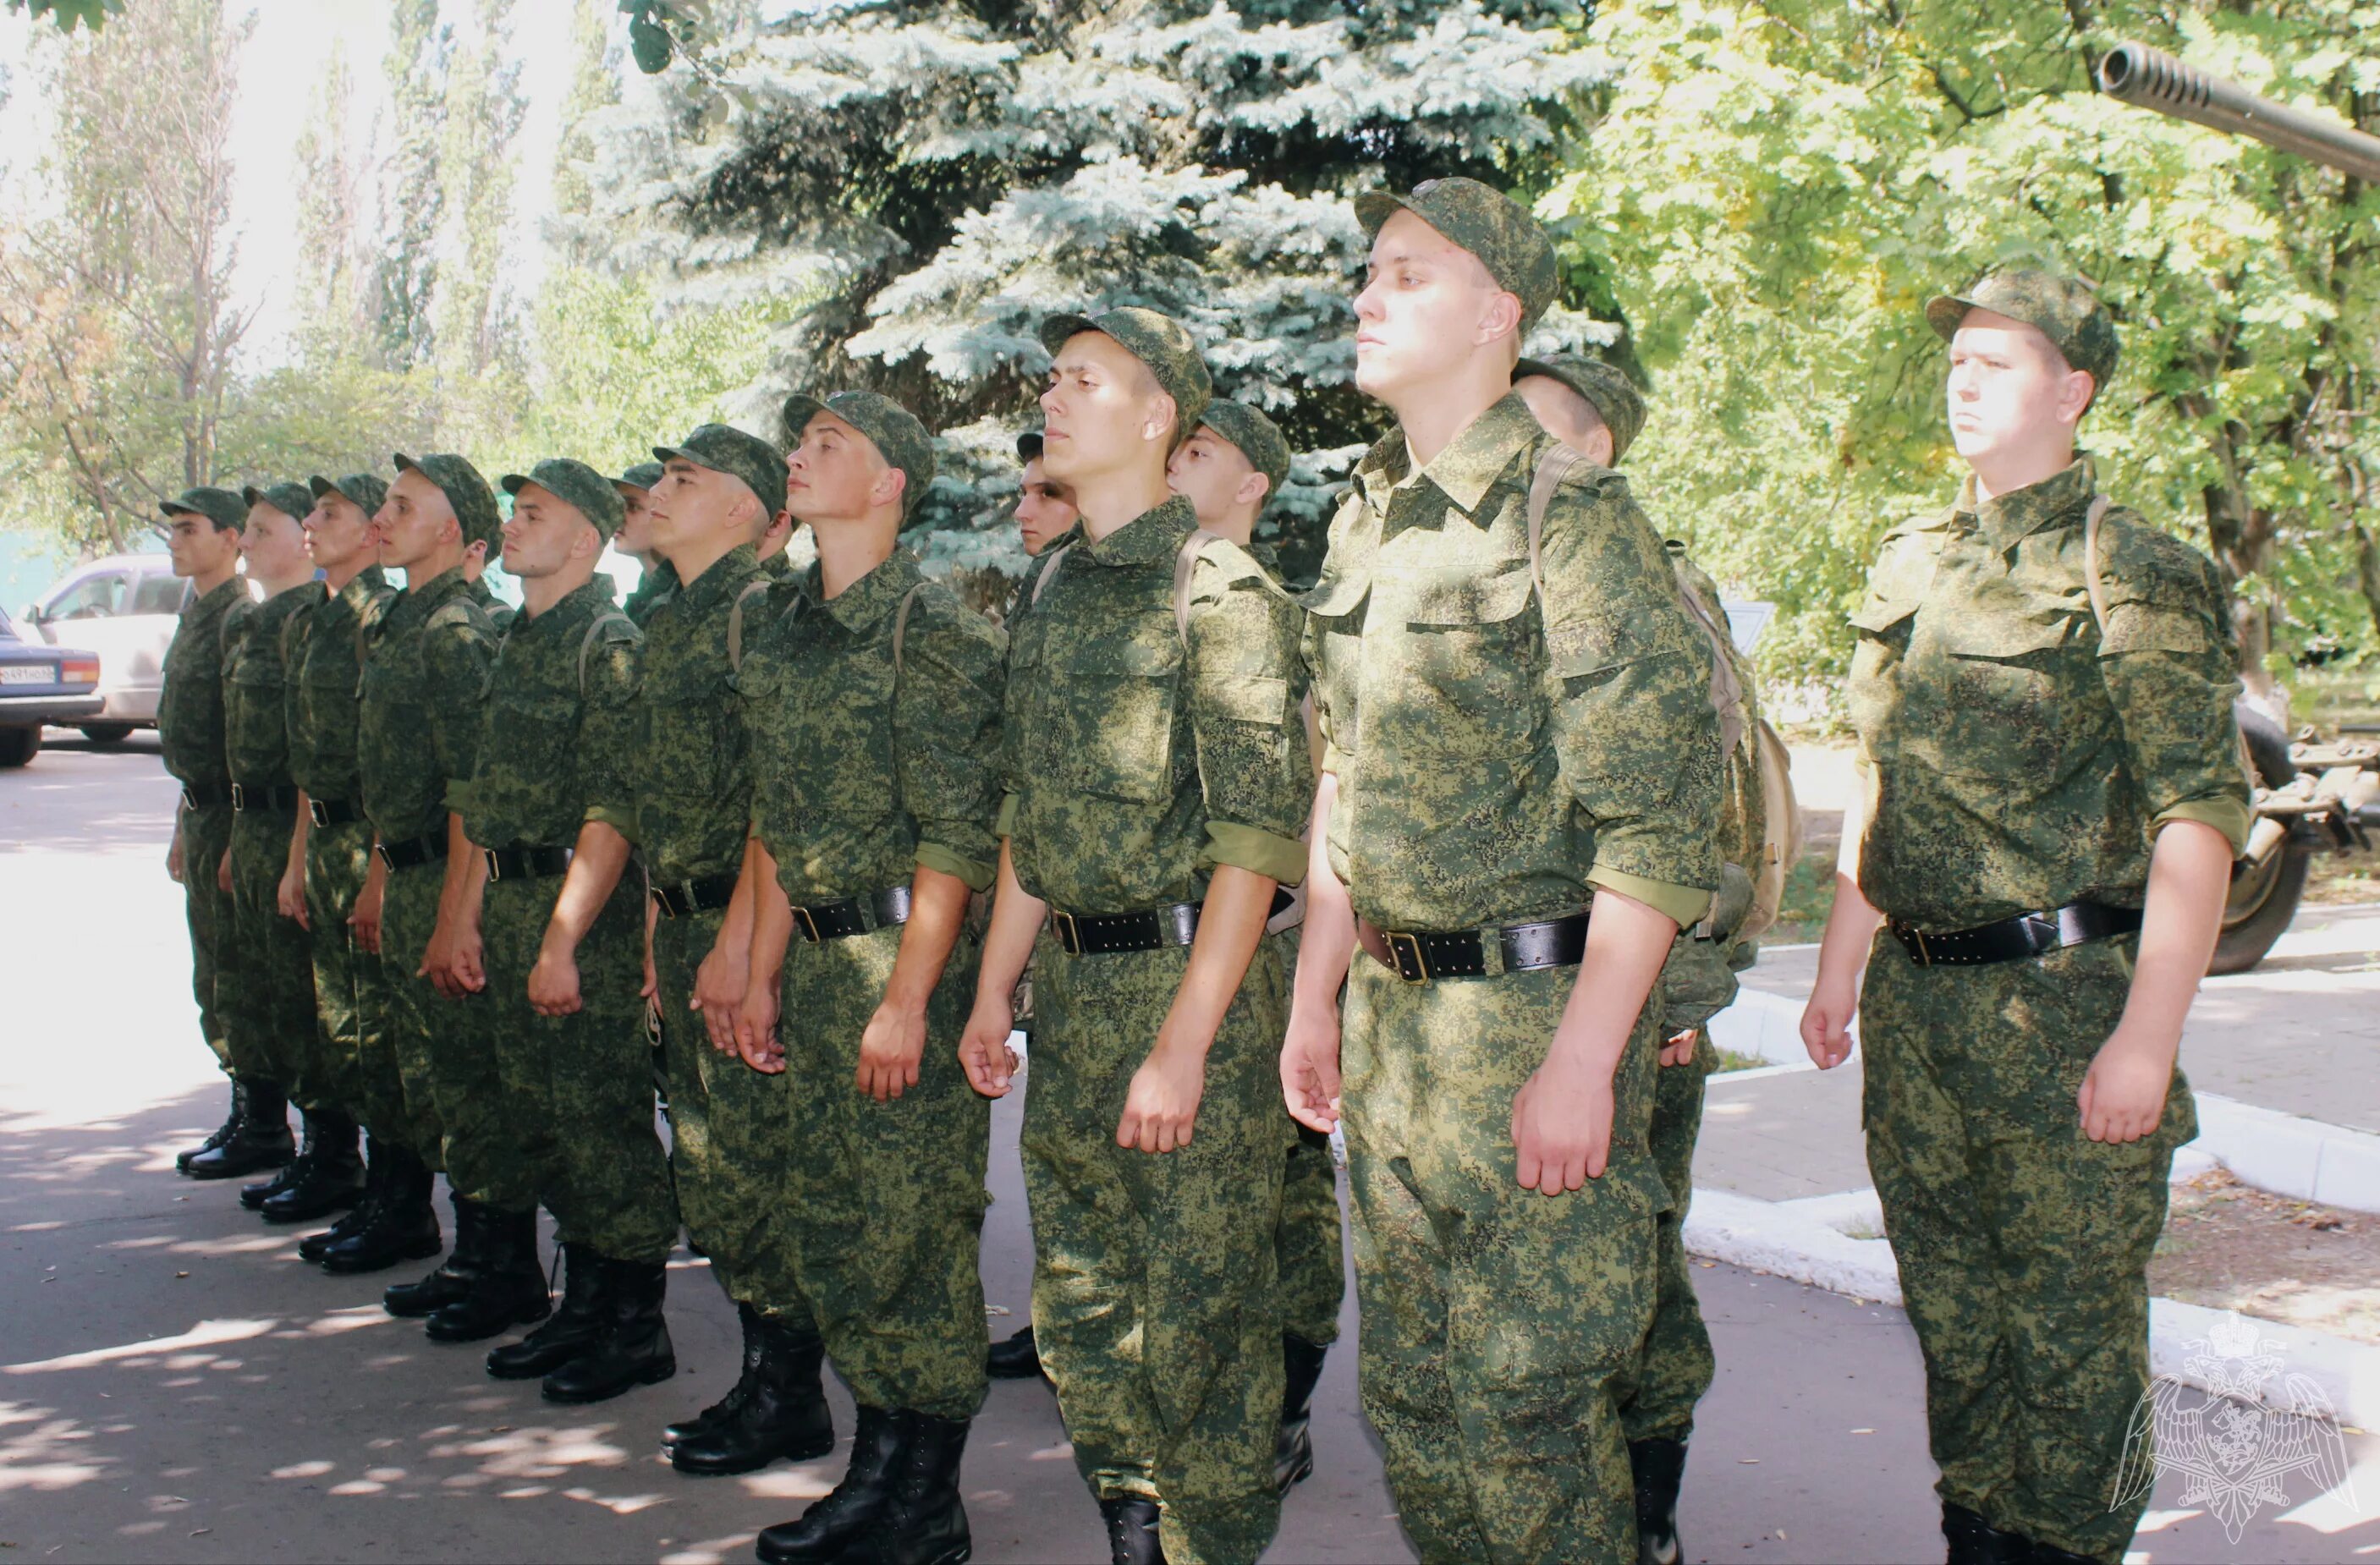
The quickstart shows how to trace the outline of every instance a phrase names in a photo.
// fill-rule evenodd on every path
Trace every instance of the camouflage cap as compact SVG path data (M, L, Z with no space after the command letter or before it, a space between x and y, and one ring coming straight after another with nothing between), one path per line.
M1212 399L1202 414L1201 424L1239 450L1254 469L1268 478L1267 503L1278 495L1287 476L1291 455L1286 438L1269 419L1252 406L1228 399Z
M334 480L318 475L309 479L309 488L317 503L326 495L335 493L358 506L368 518L378 512L386 498L387 481L372 474L353 474Z
M822 400L798 393L789 396L781 410L787 450L797 447L810 420L824 410L868 437L887 465L902 471L906 479L902 499L902 519L906 522L930 487L937 470L933 438L915 414L892 399L870 391L850 390L836 393Z
M653 447L653 456L665 463L674 457L727 475L742 481L762 505L763 524L785 509L786 472L783 455L775 446L759 437L725 424L710 423L698 427L677 447Z
M244 530L248 507L241 495L226 489L212 486L200 486L187 489L175 498L160 504L161 513L169 517L183 515L198 516L212 520L219 529Z
M1611 433L1613 445L1612 460L1615 466L1642 430L1646 415L1645 404L1633 385L1620 370L1601 360L1580 356L1563 355L1542 360L1524 358L1516 363L1512 378L1515 384L1531 376L1547 376L1573 390L1592 406Z
M1015 439L1015 448L1020 463L1028 464L1040 459L1044 453L1045 437L1041 430L1037 429L1019 432Z
M1176 405L1178 423L1184 438L1195 430L1212 394L1211 377L1196 343L1185 327L1172 317L1143 307L1121 307L1092 316L1064 312L1045 318L1040 329L1041 341L1053 356L1074 336L1087 332L1102 334L1117 341L1144 363Z
M662 463L650 461L633 464L612 480L615 486L649 491L658 484L664 471Z
M536 464L528 475L507 474L499 480L507 493L517 497L522 488L535 484L577 508L604 540L609 541L625 517L625 505L613 481L582 461L554 457Z
M2095 393L2104 390L2115 373L2119 358L2119 340L2112 318L2089 285L2078 278L2031 267L1988 273L1964 296L1940 296L1927 301L1925 318L1943 340L1950 341L1969 310L1984 309L2035 327L2056 346L2070 367L2092 375Z
M418 470L446 496L460 526L464 543L484 542L492 558L501 552L501 512L492 491L470 461L456 454L432 454L418 459L397 453L392 460L398 471Z
M249 486L242 490L242 498L250 508L260 503L267 504L300 522L312 509L312 495L308 486L292 481L261 487Z
M1480 261L1500 287L1513 294L1521 303L1524 326L1538 318L1554 300L1559 287L1558 267L1552 244L1526 208L1508 196L1479 181L1459 176L1423 181L1407 197L1379 190L1356 196L1354 209L1367 238L1374 238L1396 211L1408 211Z

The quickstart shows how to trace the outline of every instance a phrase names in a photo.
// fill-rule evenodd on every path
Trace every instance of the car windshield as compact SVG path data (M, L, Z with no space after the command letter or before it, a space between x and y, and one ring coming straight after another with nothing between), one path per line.
M100 571L74 579L60 588L43 607L44 617L51 619L110 616L122 611L128 583L120 571Z
M5 611L0 611L0 639L14 639L18 638L15 627Z
M172 614L180 613L188 586L187 580L166 572L153 572L142 576L135 591L133 602L128 612L136 614Z

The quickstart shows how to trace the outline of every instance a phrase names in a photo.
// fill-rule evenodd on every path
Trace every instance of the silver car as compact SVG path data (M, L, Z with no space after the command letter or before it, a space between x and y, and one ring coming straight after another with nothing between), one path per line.
M136 727L154 727L162 680L162 663L189 591L188 580L174 576L170 557L161 553L107 556L76 567L18 617L18 630L30 639L98 652L102 709L94 720L78 724L85 735L98 744L121 740Z

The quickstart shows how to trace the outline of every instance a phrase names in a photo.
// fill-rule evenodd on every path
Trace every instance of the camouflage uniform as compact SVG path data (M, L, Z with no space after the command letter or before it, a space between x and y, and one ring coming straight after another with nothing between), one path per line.
M285 654L291 625L323 596L320 584L309 581L263 601L235 603L223 629L226 758L237 789L230 842L234 956L227 969L237 988L225 1008L237 1073L280 1083L303 1109L336 1109L336 1076L318 1050L311 953L307 929L279 913L278 885L287 867L296 805L287 739ZM294 497L268 500L284 511Z
M653 614L677 591L679 585L674 567L665 561L657 559L644 572L638 584L623 604L623 610L640 629L649 625Z
M217 981L232 940L230 900L220 889L216 869L229 843L232 826L222 670L225 622L235 605L248 601L246 580L237 575L186 605L163 662L157 728L165 768L187 790L178 816L187 914L193 951L193 984L203 1037L227 1074L236 1074L224 995L219 1001Z
M483 576L469 583L469 595L486 613L492 633L499 637L508 628L516 612L514 606L495 593Z
M528 1002L528 984L564 880L561 872L493 876L485 887L481 923L487 989L461 1002L454 1031L469 1074L441 1073L451 1181L499 1208L519 1210L541 1202L557 1215L559 1241L620 1259L659 1264L675 1244L677 1225L654 1118L640 992L643 897L640 877L625 873L577 951L583 1009L565 1017L541 1016ZM599 575L537 614L515 618L490 667L471 781L450 795L475 846L498 850L571 848L589 820L634 831L628 781L640 636L613 603L610 578Z
M358 685L358 757L365 810L382 846L447 841L449 790L472 770L480 728L480 703L492 650L492 633L459 566L396 594L378 621ZM443 852L430 860L386 871L382 929L388 1038L401 1076L407 1127L397 1139L435 1169L445 1168L446 1098L438 1073L442 1062L471 1070L454 1009L419 972L434 929L444 869ZM459 1195L479 1197L464 1182L450 1179Z
M1615 472L1577 463L1552 498L1544 532L1544 607L1532 585L1526 524L1528 491L1549 439L1515 394L1488 410L1418 473L1393 432L1359 465L1309 608L1306 644L1329 769L1340 779L1327 849L1360 917L1385 931L1451 931L1576 914L1605 886L1691 925L1719 878L1713 843L1720 774L1705 645L1685 616L1659 543ZM1402 1523L1425 1559L1633 1559L1633 1484L1614 1399L1653 1317L1657 1216L1670 1199L1649 1150L1660 1008L1646 1005L1616 1070L1609 1170L1579 1191L1553 1200L1515 1182L1511 1099L1541 1062L1578 976L1570 965L1410 984L1366 958L1351 971L1342 1048L1366 1409L1382 1438Z
M989 1105L967 1083L955 1050L973 998L978 950L963 936L930 999L918 1081L892 1101L878 1103L856 1086L860 1038L881 1001L904 932L901 925L813 942L798 921L783 974L782 1025L791 1122L779 1146L790 1177L775 1229L832 1360L862 1406L970 1419L985 1394L986 1324L978 1263L989 1136ZM779 880L796 909L907 886L919 865L958 877L977 892L990 889L997 869L998 744L1004 637L942 583L927 581L913 554L900 551L829 601L814 568L799 590L771 593L780 613L735 676L751 757L753 829L776 862Z
M308 831L306 884L322 1062L332 1100L392 1145L412 1146L399 1072L386 1027L387 1001L381 957L358 944L348 921L369 873L372 829L361 809L362 786L358 758L358 692L366 638L394 594L377 564L358 572L337 593L318 597L292 620L285 693L290 770L316 816ZM317 496L334 489L369 512L376 511L385 485L367 474L313 482ZM434 1157L435 1148L412 1147Z
M1033 1313L1040 1356L1058 1390L1078 1465L1099 1496L1160 1500L1162 1550L1173 1561L1254 1560L1278 1524L1271 1461L1284 1388L1274 1244L1291 1127L1281 1110L1276 1060L1287 1010L1277 943L1261 941L1209 1051L1192 1144L1163 1156L1120 1148L1114 1137L1130 1084L1171 1007L1189 959L1187 947L1070 957L1046 934L1037 952L1032 1071L1022 1142L1038 1256ZM1011 795L1002 812L1021 887L1065 914L1117 914L1201 898L1208 868L1227 863L1292 884L1301 880L1311 775L1297 704L1296 613L1246 552L1220 540L1203 545L1194 564L1186 650L1173 613L1175 563L1196 521L1189 502L1177 496L1099 540L1044 552L1037 571L1042 599L1013 622L1006 737Z
M2237 682L2223 595L2209 562L2119 507L2107 513L2099 542L2107 623L2096 628L2082 564L2092 471L2081 460L2052 479L1976 505L1971 486L1953 508L1888 533L1854 625L1859 637L1848 692L1869 803L1858 883L1887 917L1923 931L1956 931L2086 899L2126 908L2143 904L2152 837L2169 819L2201 820L2243 844L2250 819L2231 707ZM2144 1268L2164 1223L2171 1151L2196 1131L2191 1092L2177 1070L2157 1130L2130 1145L2096 1144L2082 1134L2076 1102L2082 1077L2124 1010L2136 937L2127 935L1985 966L1918 965L1889 929L1879 934L1866 971L1862 1030L1867 1153L1927 1370L1929 1430L1941 1498L2023 1537L2112 1562L2131 1536L2146 1496L2110 1508L2129 1420L2148 1381L2148 1304Z

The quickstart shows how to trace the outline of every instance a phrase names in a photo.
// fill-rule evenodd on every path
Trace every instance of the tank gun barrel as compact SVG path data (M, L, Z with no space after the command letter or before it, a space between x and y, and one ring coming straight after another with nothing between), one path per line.
M2380 139L2252 94L2230 80L2192 67L2168 54L2138 42L2124 42L2110 50L2099 64L2100 89L2119 101L2228 133L2243 136L2374 183L2380 183Z

